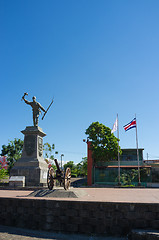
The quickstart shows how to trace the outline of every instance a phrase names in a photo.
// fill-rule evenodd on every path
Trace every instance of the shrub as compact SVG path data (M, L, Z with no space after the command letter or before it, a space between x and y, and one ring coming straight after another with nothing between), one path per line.
M0 181L7 178L8 174L8 171L7 170L3 168L4 169L0 169Z

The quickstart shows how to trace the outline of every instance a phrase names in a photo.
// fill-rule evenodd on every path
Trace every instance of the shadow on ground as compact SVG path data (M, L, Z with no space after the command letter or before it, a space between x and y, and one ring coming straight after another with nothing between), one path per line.
M86 187L87 183L87 178L72 178L71 181L71 186L76 187Z
M60 198L76 198L78 197L74 191L72 190L67 190L67 191L63 189L55 189L53 190L36 190L32 192L32 193L27 196L30 197L51 197L55 198L53 197Z
M58 233L52 232L38 231L27 229L18 228L5 226L0 225L0 239L11 240L44 240L48 239L57 240L126 240L126 238L102 236L95 236L76 234L68 234Z

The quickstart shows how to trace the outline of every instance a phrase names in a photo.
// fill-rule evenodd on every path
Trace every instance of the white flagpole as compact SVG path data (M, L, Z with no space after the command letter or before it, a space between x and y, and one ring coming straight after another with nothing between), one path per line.
M119 148L119 127L118 114L117 115L117 131L118 145L118 185L121 185L120 178L120 161Z
M139 153L138 146L138 142L137 129L137 122L136 115L135 113L136 125L136 140L137 154L138 168L138 185L140 186L141 185L140 172L139 158Z

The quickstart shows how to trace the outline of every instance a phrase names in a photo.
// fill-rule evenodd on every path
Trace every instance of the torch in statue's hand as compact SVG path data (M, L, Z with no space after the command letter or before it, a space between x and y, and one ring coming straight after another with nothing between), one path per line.
M23 96L22 97L21 101L24 100L25 96L29 94L25 92Z

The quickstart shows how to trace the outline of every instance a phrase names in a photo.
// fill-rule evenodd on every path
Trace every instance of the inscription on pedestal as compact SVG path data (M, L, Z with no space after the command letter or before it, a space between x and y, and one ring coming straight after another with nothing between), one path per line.
M27 155L30 156L34 153L35 149L35 147L36 137L33 135L27 135L25 136L24 147Z
M39 156L41 157L43 153L43 139L40 137L38 137L38 148Z

